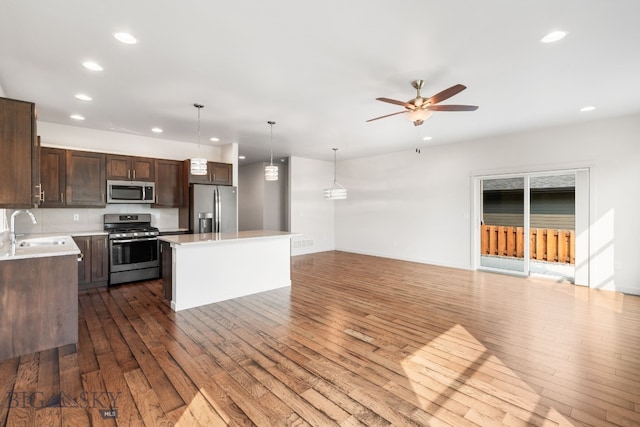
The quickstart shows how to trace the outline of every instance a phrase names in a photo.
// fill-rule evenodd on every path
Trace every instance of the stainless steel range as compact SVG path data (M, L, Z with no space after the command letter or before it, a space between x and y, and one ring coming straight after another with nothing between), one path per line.
M158 245L159 230L151 225L151 214L104 214L104 230L109 233L109 257L110 261L109 280L109 285L160 278L160 263Z

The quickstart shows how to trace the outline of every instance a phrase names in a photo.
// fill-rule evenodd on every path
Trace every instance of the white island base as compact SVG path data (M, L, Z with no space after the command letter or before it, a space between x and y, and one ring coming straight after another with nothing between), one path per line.
M162 241L170 243L172 253L171 292L171 308L175 311L182 310L256 293L283 287L291 286L291 249L290 240L294 233L267 231L246 231L235 233L216 233L164 236L158 237Z

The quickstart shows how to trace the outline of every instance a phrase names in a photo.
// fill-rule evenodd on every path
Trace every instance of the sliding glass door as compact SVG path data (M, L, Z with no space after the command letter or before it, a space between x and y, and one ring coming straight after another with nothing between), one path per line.
M560 277L574 281L575 253L575 173L559 175L531 176L529 179L530 183L530 239L531 243L530 252L530 272L534 273Z
M525 242L524 238L525 222L525 177L510 177L508 178L489 178L480 180L481 192L481 252L480 265L483 267L521 273L525 274Z
M523 174L515 176L477 178L479 228L478 232L479 260L476 264L479 268L524 275L535 274L550 276L565 280L574 281L576 277L576 257L586 259L588 248L581 251L580 244L588 239L586 227L577 227L585 229L576 235L576 217L583 225L588 217L588 193L588 171L575 171Z

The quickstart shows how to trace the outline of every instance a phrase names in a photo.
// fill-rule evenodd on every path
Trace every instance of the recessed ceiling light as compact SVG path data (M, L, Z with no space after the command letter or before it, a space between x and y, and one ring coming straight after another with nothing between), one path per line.
M102 71L103 69L103 67L96 63L92 61L87 61L82 64L85 68L86 68L93 71Z
M163 131L164 130L158 127L155 127L151 129L152 132L157 133L162 133Z
M216 137L211 137L210 140L214 142L218 142L220 139Z
M596 107L594 106L585 106L580 109L581 112L587 112L595 110Z
M552 43L560 40L564 38L564 37L569 33L565 31L554 31L545 35L541 40L541 42L546 43Z
M239 155L238 158L240 160L245 160L246 158L247 157L243 155Z
M119 41L126 44L135 44L137 43L137 39L133 36L130 34L122 32L114 33L114 37Z
M423 140L427 141L432 140L432 137L430 136L426 136L422 138L424 139Z
M76 94L75 97L76 98L83 101L91 101L92 99L91 97L85 94Z
M73 114L69 117L75 120L80 120L78 121L84 120L86 120L84 119L86 118L81 115L77 114Z

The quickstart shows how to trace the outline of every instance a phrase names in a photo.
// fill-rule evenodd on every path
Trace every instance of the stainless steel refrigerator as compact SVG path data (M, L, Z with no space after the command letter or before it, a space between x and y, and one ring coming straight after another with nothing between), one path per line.
M238 232L237 219L237 187L228 186L208 185L195 184L190 187L190 228L193 233Z

